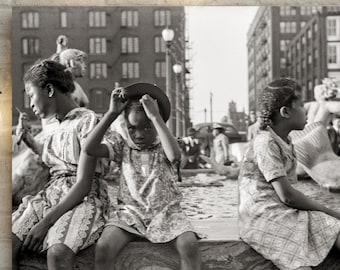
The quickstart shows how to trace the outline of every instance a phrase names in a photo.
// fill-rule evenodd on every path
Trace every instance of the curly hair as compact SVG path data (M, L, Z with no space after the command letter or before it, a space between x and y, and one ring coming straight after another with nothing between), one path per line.
M279 78L269 83L265 89L260 93L258 100L258 110L260 113L260 129L263 130L265 129L273 123L275 117L279 112L280 108L284 106L290 107L292 104L292 102L301 98L301 87L295 80L288 78Z
M40 88L44 88L47 84L51 84L63 93L72 93L75 89L71 72L69 72L65 66L57 62L47 59L39 60L29 68L26 72L24 76L24 83L31 83L36 86Z

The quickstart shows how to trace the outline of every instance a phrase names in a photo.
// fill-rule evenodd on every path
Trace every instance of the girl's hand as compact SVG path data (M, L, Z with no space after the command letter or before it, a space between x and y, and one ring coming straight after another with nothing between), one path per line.
M18 124L16 130L16 135L18 138L17 142L19 145L21 141L27 134L27 133L31 128L29 124L29 119L27 113L23 112L20 112L19 117Z
M157 101L148 95L146 94L142 96L142 97L140 100L141 104L142 104L146 114L149 119L151 120L156 117L160 116L160 114L158 106Z
M114 113L119 115L124 109L128 103L128 101L125 101L124 97L124 89L122 88L117 88L113 90L111 94L110 101L109 112Z
M34 252L38 252L42 251L43 247L43 243L47 233L49 229L49 227L43 220L34 225L33 227L30 231L22 245L22 250L29 250Z

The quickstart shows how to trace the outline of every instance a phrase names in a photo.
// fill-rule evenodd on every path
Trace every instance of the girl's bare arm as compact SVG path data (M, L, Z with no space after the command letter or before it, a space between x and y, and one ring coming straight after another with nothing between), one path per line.
M156 101L148 95L144 95L141 99L141 102L148 117L152 122L157 132L160 139L166 155L169 161L173 163L179 162L181 158L181 151L177 141L171 133L164 122L159 112L158 106Z
M330 209L323 205L306 196L302 193L291 186L286 177L280 177L271 182L281 201L288 206L298 209L303 210L321 211L336 218L340 219L340 213L331 209Z

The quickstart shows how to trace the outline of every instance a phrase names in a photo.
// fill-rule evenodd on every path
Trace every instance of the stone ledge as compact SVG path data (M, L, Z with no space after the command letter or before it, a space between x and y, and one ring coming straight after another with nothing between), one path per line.
M199 246L202 258L202 270L249 270L253 269L270 270L277 270L277 268L269 261L264 258L239 239L237 231L237 223L236 219L227 219L223 220L215 220L193 221L193 225L197 228L197 230L208 237L199 241ZM116 270L179 270L179 258L177 253L171 244L154 244L144 241L129 243L119 256L116 266ZM47 270L46 261L46 255L40 255L24 254L21 257L19 270ZM75 269L84 270L88 270L93 269L94 247L92 246L80 252L76 259ZM340 252L333 250L325 261L325 262L313 269L322 270L336 270L340 269Z

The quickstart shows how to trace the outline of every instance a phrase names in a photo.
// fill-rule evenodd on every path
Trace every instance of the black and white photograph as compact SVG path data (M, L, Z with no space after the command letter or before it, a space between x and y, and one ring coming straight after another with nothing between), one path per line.
M92 269L103 270L263 270L340 270L340 6L291 5L241 6L118 6L16 6L12 8L11 30L12 106L11 143L12 167L12 270ZM5 170L10 170L10 165L0 159ZM0 113L0 124L7 121Z

